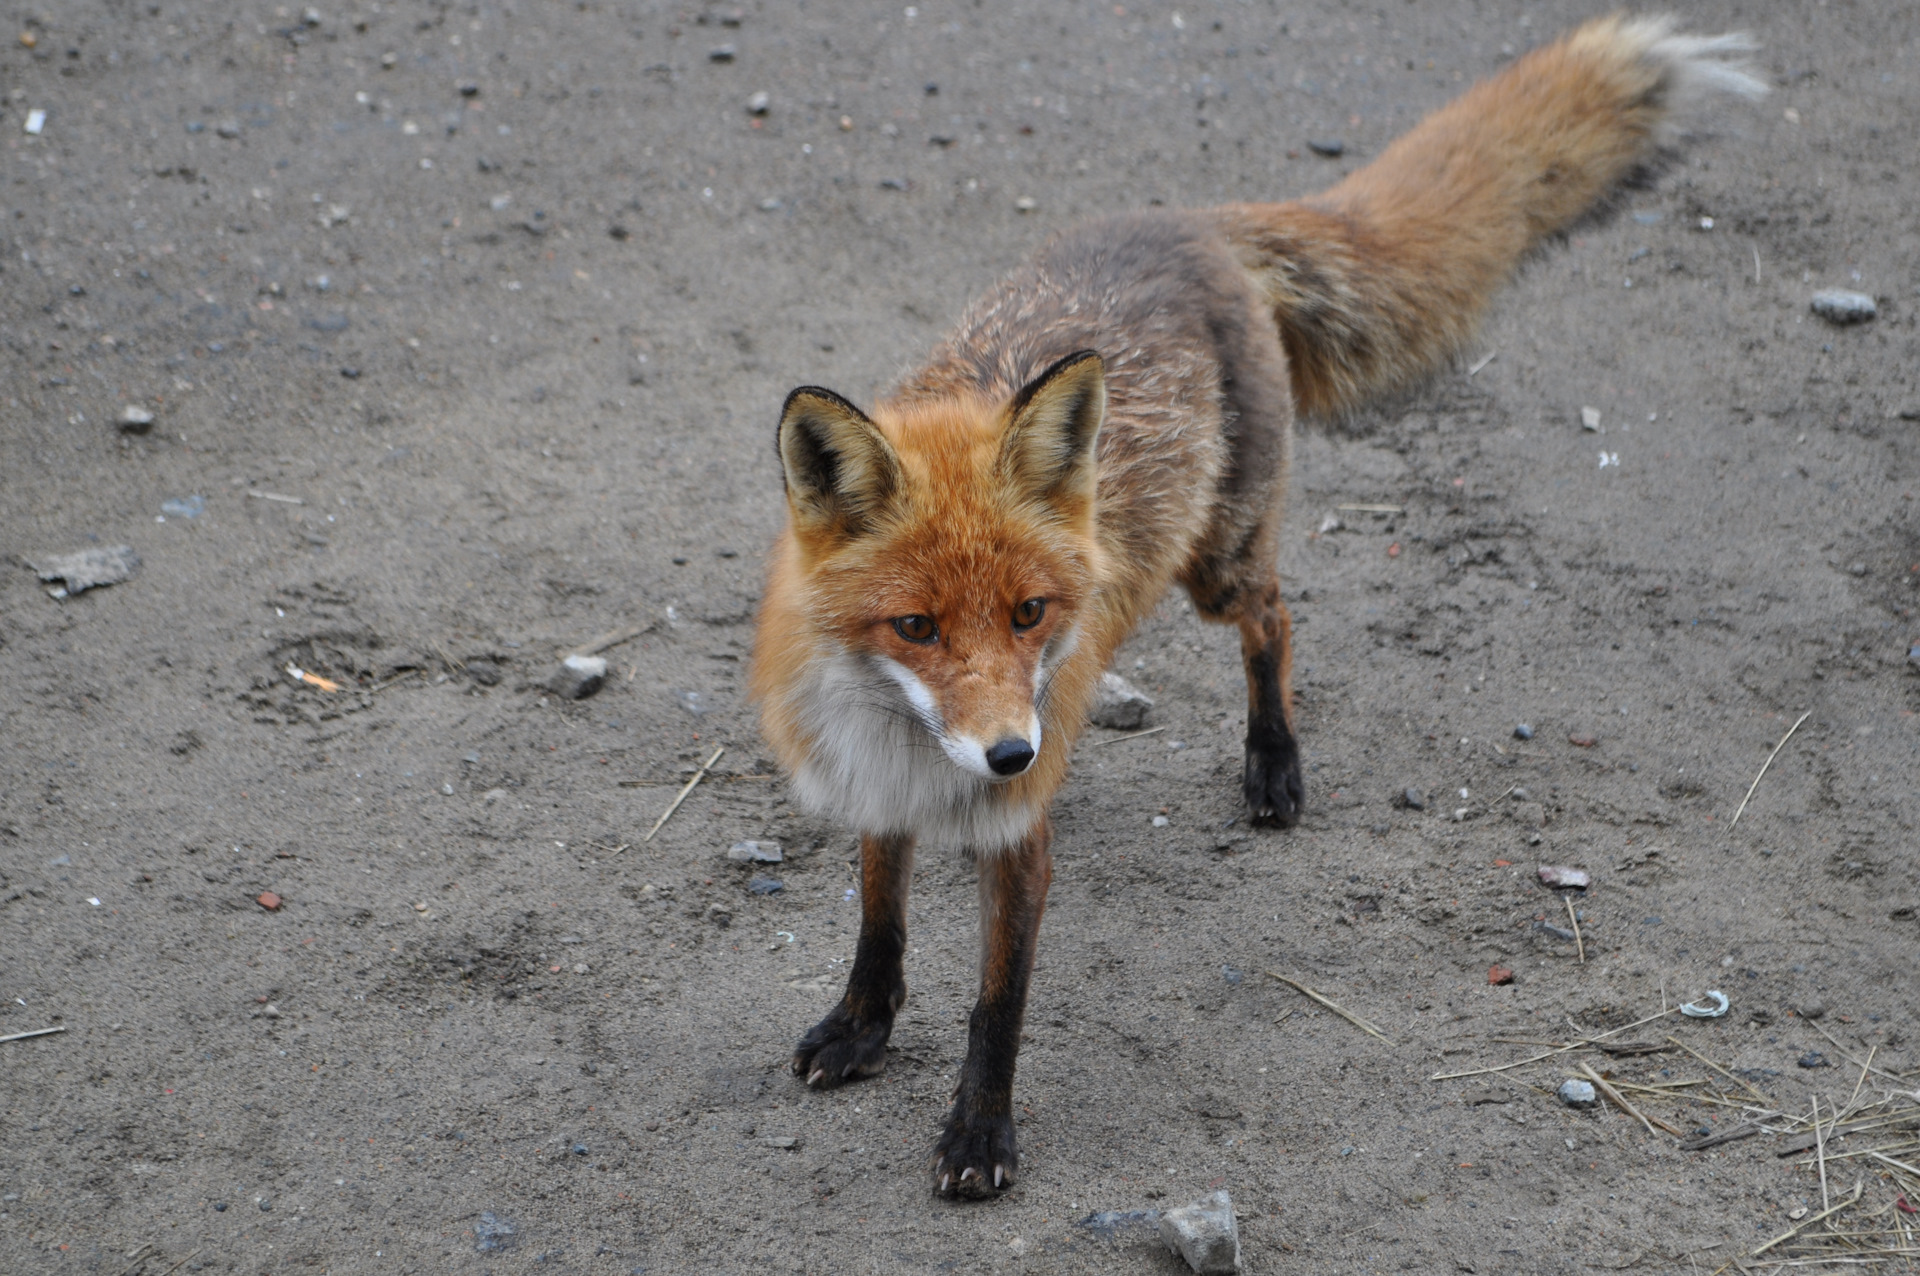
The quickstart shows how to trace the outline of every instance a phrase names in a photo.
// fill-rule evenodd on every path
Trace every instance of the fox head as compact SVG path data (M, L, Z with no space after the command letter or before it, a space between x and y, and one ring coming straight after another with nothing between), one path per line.
M1014 800L1049 753L1048 710L1054 677L1077 644L1095 579L1095 445L1105 411L1104 371L1090 350L1062 358L1005 403L947 396L890 403L870 417L831 391L805 386L788 396L777 435L790 517L787 536L775 563L756 641L755 684L766 706L767 731L793 768L800 792L870 831L917 831L958 818L949 808Z

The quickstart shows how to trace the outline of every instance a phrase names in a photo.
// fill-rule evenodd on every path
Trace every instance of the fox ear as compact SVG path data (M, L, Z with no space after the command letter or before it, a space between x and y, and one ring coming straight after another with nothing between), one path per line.
M1087 350L1074 353L1053 364L1015 397L1000 456L1002 472L1024 497L1041 502L1058 502L1065 498L1092 498L1095 478L1095 442L1107 408L1103 361L1095 351Z
M798 529L820 531L837 529L846 535L858 535L870 529L881 510L897 490L902 477L894 449L868 417L838 394L816 387L800 387L788 395L777 434L790 508Z

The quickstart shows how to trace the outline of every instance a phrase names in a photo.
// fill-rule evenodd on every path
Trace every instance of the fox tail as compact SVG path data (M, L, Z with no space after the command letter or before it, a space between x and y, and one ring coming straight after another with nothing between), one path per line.
M1288 203L1231 205L1219 210L1228 239L1264 288L1289 358L1296 404L1305 416L1339 417L1371 396L1405 386L1438 369L1467 343L1496 291L1543 240L1564 232L1659 160L1678 138L1678 121L1699 101L1721 93L1756 98L1766 89L1737 59L1757 46L1742 33L1707 37L1679 34L1671 17L1613 17L1589 22L1555 43L1536 50L1431 114L1366 166L1318 196Z

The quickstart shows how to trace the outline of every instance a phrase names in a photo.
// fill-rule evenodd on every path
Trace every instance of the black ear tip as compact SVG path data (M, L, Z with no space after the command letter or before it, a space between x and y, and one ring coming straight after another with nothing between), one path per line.
M861 410L844 397L833 391L819 386L803 385L794 389L786 396L781 413L783 420L788 417L803 399L813 399L822 401L859 419L865 420L866 416Z

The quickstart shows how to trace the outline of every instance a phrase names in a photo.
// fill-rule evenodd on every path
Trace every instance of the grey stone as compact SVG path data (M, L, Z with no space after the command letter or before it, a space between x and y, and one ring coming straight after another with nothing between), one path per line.
M771 1136L760 1139L762 1146L780 1150L797 1150L801 1145L801 1140L795 1137L785 1136Z
M565 699L576 700L591 696L603 686L608 666L604 657L569 655L549 680L548 686L551 691Z
M1346 148L1343 140L1337 139L1321 139L1308 141L1309 149L1318 155L1331 158L1338 157L1344 154Z
M726 853L726 858L730 861L742 863L753 863L776 864L783 862L783 853L780 843L768 841L741 841L730 847Z
M1412 787L1407 787L1400 796L1400 801L1406 808L1416 810L1424 810L1426 806L1426 800L1424 795L1419 789Z
M131 577L141 562L130 546L123 545L105 549L93 548L62 555L44 556L28 564L44 582L63 582L47 591L58 600L91 588L123 582Z
M1794 1007L1795 1011L1802 1019L1810 1021L1817 1020L1824 1017L1827 1012L1826 1008L1820 1000L1807 1000Z
M473 1228L476 1251L484 1253L502 1251L512 1246L516 1239L517 1227L511 1220L492 1211L483 1211Z
M1589 1109L1595 1107L1598 1101L1594 1086L1588 1081L1570 1077L1560 1085L1557 1092L1559 1099L1568 1106L1579 1109Z
M748 889L750 894L763 896L772 894L783 890L784 884L781 879L762 876L751 879L748 884Z
M498 664L490 660L479 659L467 661L465 666L468 676L475 682L484 686L496 686L501 680L501 670ZM477 757L471 760L477 761Z
M1096 699L1088 719L1095 725L1116 730L1136 730L1144 724L1154 701L1143 692L1116 674L1109 671L1103 674L1096 692Z
M122 431L129 434L146 434L151 428L155 420L155 414L141 405L130 404L122 408L117 417L117 424Z
M1873 319L1877 313L1876 301L1869 295L1848 290L1828 289L1814 293L1810 302L1811 309L1817 315L1837 325L1847 325Z
M753 93L748 100L747 109L749 113L758 116L763 116L769 114L771 101L769 93L763 90Z
M1158 1234L1161 1211L1150 1209L1137 1210L1092 1212L1078 1222L1078 1226L1085 1228L1101 1239L1111 1241L1144 1239L1148 1236Z
M1241 1260L1238 1230L1229 1193L1223 1189L1198 1202L1164 1212L1159 1219L1160 1235L1170 1249L1181 1256L1193 1270L1204 1275L1238 1273Z
M1546 822L1546 813L1543 805L1536 802L1520 802L1510 809L1510 816L1524 827L1536 829L1544 826Z
M1516 724L1513 734L1514 738L1522 740L1530 740L1534 738L1534 729L1531 725L1524 723Z

